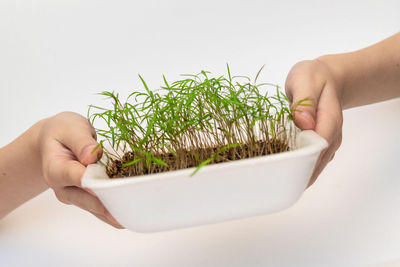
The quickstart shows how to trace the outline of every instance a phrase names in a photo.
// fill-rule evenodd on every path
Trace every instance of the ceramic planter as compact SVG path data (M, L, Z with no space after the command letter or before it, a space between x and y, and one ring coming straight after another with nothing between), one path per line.
M99 164L93 164L88 166L82 178L82 185L93 190L105 206L118 222L126 228L136 232L154 232L220 222L224 221L276 212L289 207L297 201L305 190L320 152L327 146L327 142L313 131L304 131L297 134L296 140L297 150L276 154L204 166L198 173L191 177L194 168L190 168L181 170L128 178L109 179L103 166Z

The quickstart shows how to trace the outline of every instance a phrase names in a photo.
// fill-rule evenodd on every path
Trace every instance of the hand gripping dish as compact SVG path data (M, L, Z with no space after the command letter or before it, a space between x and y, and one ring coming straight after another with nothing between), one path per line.
M89 188L94 191L101 201L118 222L126 228L136 232L154 232L207 224L271 213L290 207L299 199L306 188L320 152L328 145L326 141L313 131L303 131L297 134L296 141L297 149L288 152L221 163L204 166L199 172L192 176L193 168L128 178L108 179L104 166L97 164L92 164L87 167L82 179L82 186Z

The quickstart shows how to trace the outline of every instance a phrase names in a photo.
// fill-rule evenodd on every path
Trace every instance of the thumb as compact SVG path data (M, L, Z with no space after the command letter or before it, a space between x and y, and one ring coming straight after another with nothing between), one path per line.
M309 61L303 61L296 64L288 74L285 85L285 91L291 103L291 106L294 123L302 130L314 130L316 125L316 116L319 100L324 84L322 80L316 79L313 73L313 66L309 66Z
M57 140L70 150L71 150L80 163L86 166L89 164L97 162L102 155L102 149L98 144L96 140L96 135L95 131L92 126L86 118L78 114L70 112L65 112L58 114L55 118L56 122L59 126L58 136Z
M81 163L86 166L90 164L95 163L101 158L102 154L102 149L100 145L96 142L95 144L89 144L85 146L81 150L80 156L78 158Z

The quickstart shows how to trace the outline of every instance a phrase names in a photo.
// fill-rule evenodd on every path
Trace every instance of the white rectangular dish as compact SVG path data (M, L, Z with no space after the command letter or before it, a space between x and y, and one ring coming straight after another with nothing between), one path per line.
M329 145L324 139L312 131L301 131L296 138L297 150L282 153L204 166L194 176L190 176L194 168L135 177L125 178L109 179L103 166L99 164L92 164L88 166L82 178L82 186L93 190L105 206L118 222L126 228L136 232L155 232L219 222L270 213L284 209L294 204L300 197L305 190L320 152Z

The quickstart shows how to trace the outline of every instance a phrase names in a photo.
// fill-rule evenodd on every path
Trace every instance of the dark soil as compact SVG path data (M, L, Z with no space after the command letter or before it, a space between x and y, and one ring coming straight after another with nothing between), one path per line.
M191 150L177 151L177 155L170 153L166 153L154 155L168 164L168 167L151 162L148 169L146 166L145 162L141 161L130 166L121 166L125 163L131 162L139 156L136 152L126 152L120 161L120 159L109 159L106 171L110 178L117 178L143 175L187 168L195 167L203 161L209 158L218 151L221 147L207 147L195 151ZM280 140L273 140L268 143L264 141L257 141L251 145L246 144L228 149L220 153L210 164L226 162L242 159L266 155L275 153L284 152L289 150L287 143Z

